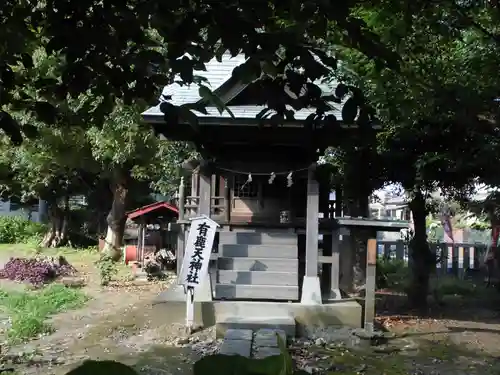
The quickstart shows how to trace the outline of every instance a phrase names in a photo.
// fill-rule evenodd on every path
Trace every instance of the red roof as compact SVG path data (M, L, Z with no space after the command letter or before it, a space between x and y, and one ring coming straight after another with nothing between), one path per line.
M161 209L165 209L174 213L178 216L179 212L178 208L171 204L165 201L161 201L163 202L156 202L139 208L135 210L131 211L126 214L129 219L134 219L136 218L157 210Z

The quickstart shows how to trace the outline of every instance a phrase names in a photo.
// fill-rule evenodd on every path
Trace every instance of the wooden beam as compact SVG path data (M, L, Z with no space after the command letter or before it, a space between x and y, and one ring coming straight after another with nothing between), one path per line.
M308 172L307 197L306 238L306 269L305 276L318 276L318 248L319 226L319 220L318 216L319 212L319 185L314 176L314 169L310 168Z
M331 252L332 256L331 275L330 293L330 297L334 299L341 299L340 289L339 285L340 279L340 230L335 230L332 235Z
M376 269L377 247L377 240L372 238L368 240L367 249L366 279L365 292L364 324L364 327L368 334L372 334L374 330L375 308L375 298L376 276Z

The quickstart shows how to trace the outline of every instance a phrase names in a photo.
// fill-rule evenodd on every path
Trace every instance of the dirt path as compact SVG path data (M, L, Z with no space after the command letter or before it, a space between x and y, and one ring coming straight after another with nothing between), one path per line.
M87 285L82 289L92 298L84 308L59 314L50 319L56 330L53 334L10 349L22 360L16 365L20 373L31 375L63 375L77 363L85 359L114 359L132 366L142 375L183 375L191 372L193 361L197 358L192 346L179 347L180 340L186 341L181 324L168 324L164 309L156 310L151 303L158 293L167 288L174 279L152 283L138 283L130 281L126 275L109 287L101 287L94 267L86 260L69 260L77 267L80 275L86 279ZM430 318L414 318L405 313L404 308L391 314L386 307L379 307L379 321L387 329L395 333L395 337L387 342L388 347L397 342L405 350L382 352L375 350L348 350L340 346L311 341L297 344L292 351L296 359L310 355L314 369L323 362L322 371L348 374L427 375L488 375L500 372L498 361L500 357L500 308L500 295L493 295L484 300L457 304L453 302ZM209 329L198 334L188 341L216 348L213 330Z
M172 276L163 281L151 282L134 280L130 269L119 265L119 271L111 285L106 287L101 286L98 270L94 262L98 258L98 254L75 250L63 250L62 254L78 271L77 277L85 279L85 285L81 290L91 298L83 308L58 314L50 318L50 323L56 329L54 333L11 348L3 347L3 355L7 351L5 358L18 372L25 374L64 374L76 363L88 358L114 359L133 365L138 369L145 367L144 374L155 374L150 368L163 368L158 373L185 371L191 366L191 353L187 349L171 347L173 342L184 335L182 327L165 323L165 317L156 313L151 303L155 297L173 282ZM30 249L12 253L0 252L0 263L1 267L13 256L34 256ZM7 280L0 280L0 288L13 291L25 291L28 286ZM55 252L47 252L48 256L59 255ZM209 332L204 335L210 336Z
M116 288L105 288L84 308L59 314L52 319L55 333L16 347L11 349L12 352L23 356L27 361L21 365L24 374L63 374L76 363L88 358L97 359L114 359L132 365L138 369L145 367L159 368L170 373L183 372L191 366L191 353L186 349L171 347L174 341L184 336L182 325L165 324L166 319L155 312L151 302L156 295L170 284L170 281L160 283Z

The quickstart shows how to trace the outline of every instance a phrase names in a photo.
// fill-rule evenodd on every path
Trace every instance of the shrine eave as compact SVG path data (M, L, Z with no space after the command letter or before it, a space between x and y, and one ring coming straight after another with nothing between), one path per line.
M251 118L246 117L244 118L239 117L213 116L210 117L206 116L197 116L198 121L198 125L217 126L247 126L251 127L267 125L270 126L269 121L265 119ZM166 123L164 114L150 113L144 112L142 115L144 121L149 124L161 124L166 126L170 125ZM300 128L304 127L304 122L306 118L295 118L295 120L286 120L277 127L285 128ZM347 124L341 121L338 121L338 125L343 129L355 129L359 128L359 124ZM371 127L376 130L382 127L378 124L372 124ZM189 125L189 122L182 122L178 125Z

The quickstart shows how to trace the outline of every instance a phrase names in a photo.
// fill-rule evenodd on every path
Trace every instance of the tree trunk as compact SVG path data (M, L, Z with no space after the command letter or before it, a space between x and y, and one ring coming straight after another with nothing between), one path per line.
M58 205L56 201L48 202L49 229L41 242L41 246L51 248L53 248L67 245L69 243L68 238L69 210L69 198L67 195L64 200L64 209L61 209Z
M409 204L413 216L414 228L414 235L410 242L409 246L411 261L412 273L412 277L408 293L409 303L411 307L424 310L427 308L427 299L429 291L429 280L433 265L435 265L435 257L432 253L427 242L426 223L426 219L428 212L426 206L425 198L421 191L417 191Z
M123 169L118 168L114 170L111 188L113 195L113 200L111 209L107 217L107 231L105 239L105 245L103 251L113 259L113 260L118 261L122 254L121 247L123 243L123 237L125 229L126 219L126 206L129 188L128 186L129 172Z
M349 237L349 241L351 258L351 268L352 268L350 288L349 292L359 292L364 286L366 282L366 268L367 246L367 241L369 237L369 232L360 228L351 228ZM363 196L351 197L346 204L346 216L357 217L368 217L369 211L368 204L369 196L363 194Z

